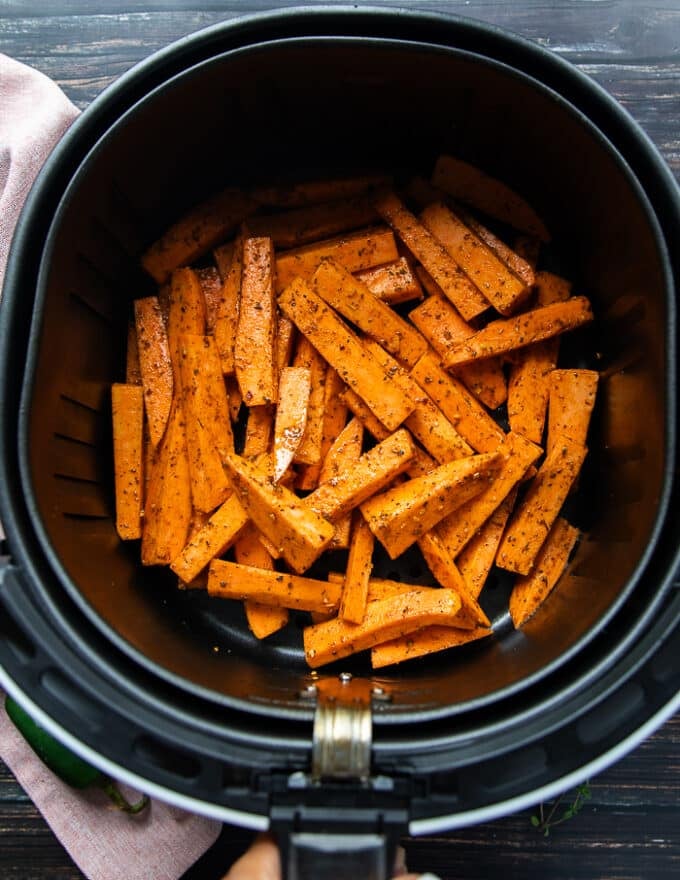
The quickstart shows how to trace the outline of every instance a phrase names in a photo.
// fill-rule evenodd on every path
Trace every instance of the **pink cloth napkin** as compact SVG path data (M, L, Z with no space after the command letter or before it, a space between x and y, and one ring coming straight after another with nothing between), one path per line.
M0 755L81 870L91 880L176 880L215 842L222 824L155 801L142 815L132 817L109 808L106 796L99 790L83 792L73 790L52 774L35 755L0 708ZM55 84L42 74L0 54L0 290L2 285L11 236L22 206L34 179L51 150L79 112ZM122 790L134 801L139 796L123 786ZM4 707L4 697L0 691L0 707Z

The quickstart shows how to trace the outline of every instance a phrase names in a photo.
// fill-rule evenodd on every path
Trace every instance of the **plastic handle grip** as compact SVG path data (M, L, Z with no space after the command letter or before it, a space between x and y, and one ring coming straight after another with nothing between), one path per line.
M318 880L325 877L335 880L387 880L391 873L388 869L387 844L385 836L380 834L344 834L295 832L290 835L285 861L285 880Z

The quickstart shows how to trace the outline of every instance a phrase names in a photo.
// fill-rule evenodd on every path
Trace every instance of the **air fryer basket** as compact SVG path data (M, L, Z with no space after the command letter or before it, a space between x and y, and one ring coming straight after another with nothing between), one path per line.
M675 287L666 241L678 231L676 189L640 133L621 119L595 88L538 49L480 26L433 17L331 12L267 17L211 30L129 75L73 132L34 194L14 249L3 306L3 405L9 413L22 394L14 438L5 423L3 515L15 564L2 586L15 623L6 622L4 636L14 653L0 657L23 687L46 689L36 701L49 715L57 699L77 715L84 694L98 702L90 725L70 730L107 760L201 802L242 809L237 790L247 791L249 812L268 813L269 795L258 801L252 768L302 770L307 766L312 708L301 696L315 679L303 666L298 620L263 644L250 636L240 606L177 590L169 574L140 567L137 548L117 539L113 515L109 388L123 376L125 330L131 299L153 290L138 268L139 252L187 207L218 188L362 169L428 173L437 154L447 152L467 158L514 186L538 209L554 236L550 259L593 303L598 321L564 345L569 362L600 369L602 378L586 469L570 514L584 535L559 588L522 632L514 632L503 611L508 585L499 580L481 600L494 619L494 638L375 675L361 658L319 674L323 677L348 668L387 698L375 707L375 751L383 771L421 776L489 761L484 795L440 773L440 788L406 786L399 797L415 804L410 818L468 810L503 800L576 769L549 749L539 761L530 751L505 780L495 757L545 738L610 695L640 667L678 621L667 594L675 568L678 535L667 511L673 502L675 459ZM30 270L18 261L30 252L40 269L29 331ZM209 780L203 762L228 760L222 786ZM46 655L59 673L29 674L30 659ZM37 207L55 211L49 230L40 234ZM142 733L126 738L121 721L134 717ZM109 702L115 719L103 725L101 704ZM591 739L599 745L617 729L615 724ZM407 581L420 573L402 566L396 572ZM587 732L577 743L587 756ZM17 366L26 357L23 384Z

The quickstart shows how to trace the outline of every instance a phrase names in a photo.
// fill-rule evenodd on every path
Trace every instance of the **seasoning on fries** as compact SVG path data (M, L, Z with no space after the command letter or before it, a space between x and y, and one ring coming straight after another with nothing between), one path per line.
M559 338L594 319L589 300L572 292L570 281L542 268L542 249L551 238L541 218L523 198L493 176L452 156L439 157L430 183L420 177L400 185L384 174L310 181L246 191L226 189L177 220L142 256L142 265L159 287L154 295L136 299L128 333L125 382L112 386L117 531L122 540L141 539L141 564L170 566L182 587L206 590L215 601L242 601L253 638L265 639L288 623L290 610L312 615L301 636L308 665L314 669L365 650L376 669L494 637L485 609L485 585L494 571L505 570L515 580L508 608L515 627L524 626L557 587L580 535L562 510L583 465L599 374L563 361ZM404 552L419 553L436 587L372 577L378 545L398 564ZM328 551L345 553L346 569L318 575Z

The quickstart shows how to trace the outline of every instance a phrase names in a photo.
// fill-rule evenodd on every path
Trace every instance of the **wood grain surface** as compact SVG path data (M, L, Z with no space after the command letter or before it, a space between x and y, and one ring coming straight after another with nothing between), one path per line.
M578 814L545 837L532 827L530 811L457 832L405 841L411 870L436 872L444 880L469 880L494 877L563 880L662 880L680 876L680 716L676 716L637 750L590 783L592 797ZM626 107L651 138L680 181L680 2L676 0L554 0L406 2L400 5L430 11L445 11L499 25L553 50L592 77ZM0 0L0 51L33 66L55 79L78 107L84 108L115 78L155 50L184 35L236 15L266 10L284 4L231 0ZM0 879L5 880L74 880L82 876L6 768L0 762ZM247 831L226 825L216 845L185 875L184 880L219 879L252 837ZM372 6L397 5L373 0Z

